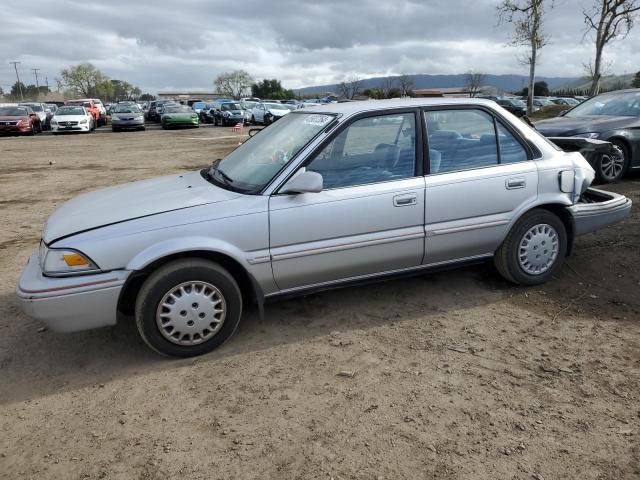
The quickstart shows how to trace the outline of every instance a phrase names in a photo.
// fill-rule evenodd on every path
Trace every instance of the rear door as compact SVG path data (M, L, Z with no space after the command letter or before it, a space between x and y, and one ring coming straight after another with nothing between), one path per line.
M517 132L487 109L470 107L462 108L441 108L424 110L429 155L428 174L426 178L426 196L425 219L426 232L425 263L430 264L477 257L491 254L498 248L514 215L537 199L538 173L533 154Z
M346 126L315 153L303 168L320 173L324 181L324 190L318 193L273 195L270 200L270 238L273 272L276 283L283 290L328 283L389 271L420 266L424 250L424 177L416 165L422 165L422 142L416 142L416 124L420 123L417 109L408 109L389 114L374 114L355 120Z

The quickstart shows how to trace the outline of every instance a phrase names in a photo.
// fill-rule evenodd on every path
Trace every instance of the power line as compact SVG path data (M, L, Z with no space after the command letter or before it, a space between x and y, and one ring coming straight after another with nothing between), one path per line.
M18 72L17 65L21 65L21 62L13 61L8 63L13 64L16 73L17 83L17 84L20 94L21 101L23 101L24 100L22 91L21 84Z

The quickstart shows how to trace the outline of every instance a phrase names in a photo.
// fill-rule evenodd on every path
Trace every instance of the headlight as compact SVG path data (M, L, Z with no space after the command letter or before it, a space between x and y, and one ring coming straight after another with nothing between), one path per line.
M230 113L228 112L224 112L223 115L225 117L229 117L230 115Z
M138 115L140 116L137 116L133 119L138 120L143 120L144 118L144 116L142 115Z
M88 120L87 122L87 119L83 119L79 121L79 124L87 124Z
M112 114L111 116L111 120L119 120L119 118L116 114Z
M572 136L577 137L584 138L597 139L600 135L600 133L595 132L592 132L588 133L584 133L572 135Z
M50 249L41 241L39 252L39 259L42 272L47 275L56 276L65 276L99 271L98 266L85 255L77 251L69 249Z
M58 120L52 119L50 123L52 124L50 125L57 125L57 121Z

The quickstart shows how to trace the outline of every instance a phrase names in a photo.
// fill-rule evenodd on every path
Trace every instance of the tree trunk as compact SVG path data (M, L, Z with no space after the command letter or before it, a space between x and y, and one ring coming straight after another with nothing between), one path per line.
M592 73L593 75L591 89L591 96L595 96L599 93L600 87L601 74L600 72L601 68L601 64L602 52L603 46L600 45L599 38L596 44L596 56Z
M527 115L530 116L533 112L533 104L535 80L535 69L537 57L537 47L533 41L532 43L531 49L530 64L529 81L527 101Z

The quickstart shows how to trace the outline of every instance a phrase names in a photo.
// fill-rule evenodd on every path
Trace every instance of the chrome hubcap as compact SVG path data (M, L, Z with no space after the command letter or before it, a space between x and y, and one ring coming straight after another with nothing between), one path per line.
M518 251L518 258L520 266L525 272L531 275L538 275L544 273L552 267L558 255L559 247L559 238L557 232L551 225L545 224L540 224L533 227L525 233L521 240Z
M185 346L192 346L205 342L216 334L221 329L225 319L227 309L225 300L221 292L216 287L209 283L200 281L193 281L180 284L168 291L162 298L157 308L156 323L163 337L175 344Z
M618 177L622 172L624 167L625 161L624 154L620 148L615 147L616 152L611 155L603 155L601 161L601 172L603 176L608 179L613 179Z

